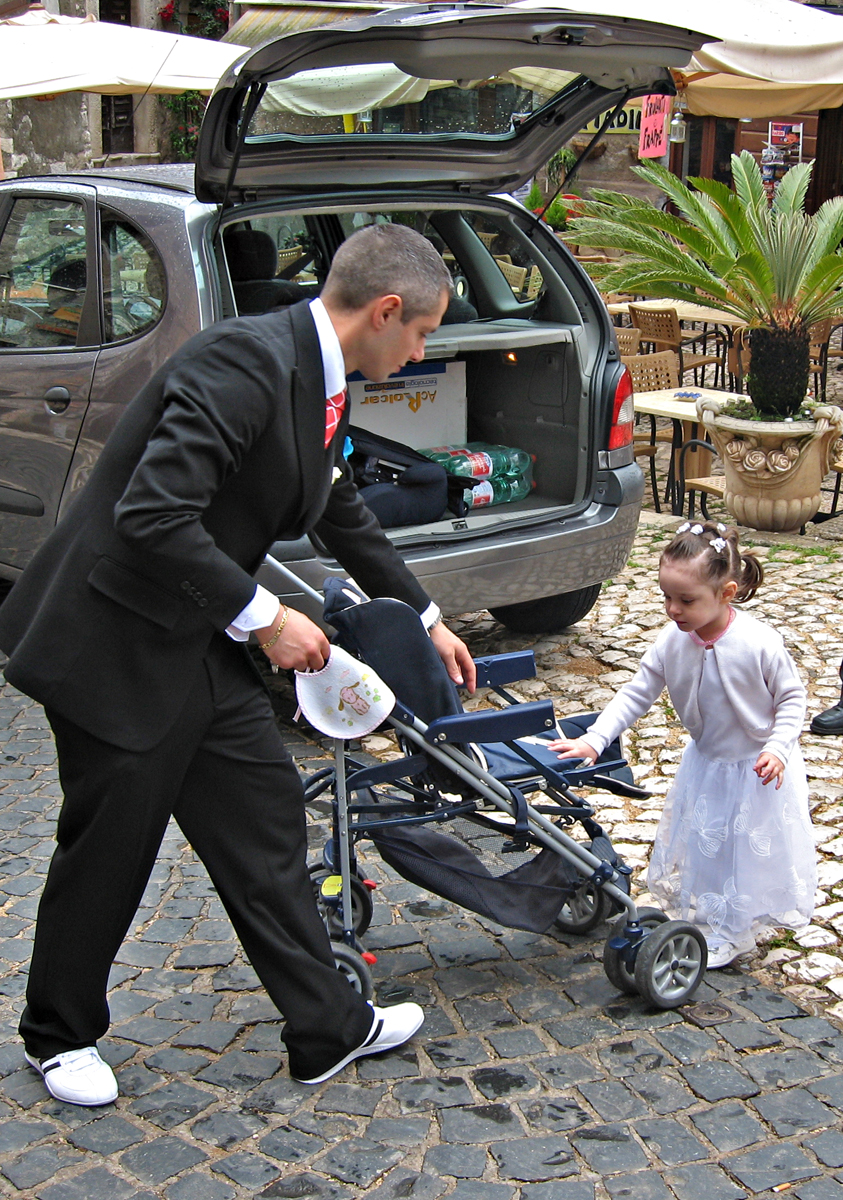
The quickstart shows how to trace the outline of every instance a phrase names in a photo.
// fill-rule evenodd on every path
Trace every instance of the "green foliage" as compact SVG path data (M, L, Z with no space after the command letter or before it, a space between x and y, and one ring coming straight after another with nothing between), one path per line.
M182 162L194 160L199 130L207 98L197 91L188 91L177 95L161 97L162 106L170 113L168 133L173 157L172 161Z
M568 238L573 244L621 249L623 258L594 266L593 275L603 291L620 291L684 300L725 311L744 319L751 328L804 329L827 317L843 317L843 258L837 249L843 236L843 198L828 199L816 214L808 215L803 206L813 164L798 164L784 176L771 207L764 190L759 165L748 151L732 156L733 191L717 181L695 178L687 186L658 163L632 168L645 182L662 190L680 213L676 217L642 198L594 189L592 201L582 201L582 216L568 222Z
M550 203L543 215L546 223L556 230L563 230L567 227L568 215L568 210L561 198L557 197Z
M229 18L228 6L220 0L188 0L186 15L186 24L182 21L185 11L184 5L177 3L177 0L167 0L166 4L157 12L164 28L176 27L179 32L215 40L220 38L228 30Z
M544 203L542 192L537 182L534 180L528 193L525 202L525 207L531 211L541 208Z
M553 191L557 188L575 163L577 159L577 154L572 148L565 146L554 153L546 165L548 180Z

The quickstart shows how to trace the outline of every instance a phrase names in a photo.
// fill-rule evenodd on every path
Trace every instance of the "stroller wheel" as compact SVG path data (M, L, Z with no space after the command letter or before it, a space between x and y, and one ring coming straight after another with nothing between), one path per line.
M585 934L606 919L612 906L609 898L602 888L589 881L576 891L564 904L555 920L555 925L564 932L576 934Z
M331 945L337 969L342 972L351 986L367 1001L372 998L374 987L371 973L368 966L359 953L343 943L334 941Z
M630 994L636 994L640 990L634 973L635 963L644 941L640 943L632 964L627 964L620 949L615 948L612 943L615 939L614 934L604 945L603 960L604 970L609 981L620 991ZM642 908L638 910L639 923L647 930L654 930L668 922L667 916L660 910L653 908Z
M336 897L340 876L319 864L309 867L309 873L314 892L320 912L331 934L340 936L343 931L343 924L339 906L329 902L326 896ZM356 936L361 937L368 930L373 914L373 903L370 891L356 875L352 875L350 879L352 911L352 926ZM331 881L324 890L327 881Z
M704 936L698 928L682 921L668 921L646 936L637 953L634 968L635 983L641 996L658 1008L666 1009L675 1008L687 1002L696 990L703 977L707 963L707 949Z

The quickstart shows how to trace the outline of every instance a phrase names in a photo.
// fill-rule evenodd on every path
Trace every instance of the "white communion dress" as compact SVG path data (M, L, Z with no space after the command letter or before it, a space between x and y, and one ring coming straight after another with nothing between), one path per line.
M729 628L708 648L695 636L668 625L644 657L638 675L621 690L584 737L598 751L650 707L667 683L673 704L692 736L666 800L651 856L646 884L668 916L693 922L715 937L739 943L764 926L802 927L811 919L816 888L816 857L810 821L806 772L798 743L805 712L805 690L779 634L739 611ZM786 765L781 788L762 784L752 768L763 749L776 754Z

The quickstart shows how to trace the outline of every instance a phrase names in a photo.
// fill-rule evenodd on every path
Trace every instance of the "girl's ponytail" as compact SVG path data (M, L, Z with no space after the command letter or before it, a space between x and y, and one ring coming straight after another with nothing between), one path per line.
M742 567L738 583L738 590L735 596L735 601L740 602L749 600L753 598L764 580L764 573L762 564L752 552L739 552L739 556Z

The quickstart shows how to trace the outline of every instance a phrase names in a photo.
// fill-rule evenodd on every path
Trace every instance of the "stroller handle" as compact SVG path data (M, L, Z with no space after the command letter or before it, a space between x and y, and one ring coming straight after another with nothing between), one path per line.
M266 554L264 560L265 562L276 570L312 599L318 603L321 607L324 602L324 597L322 593L313 588L302 579L294 572L270 554Z

